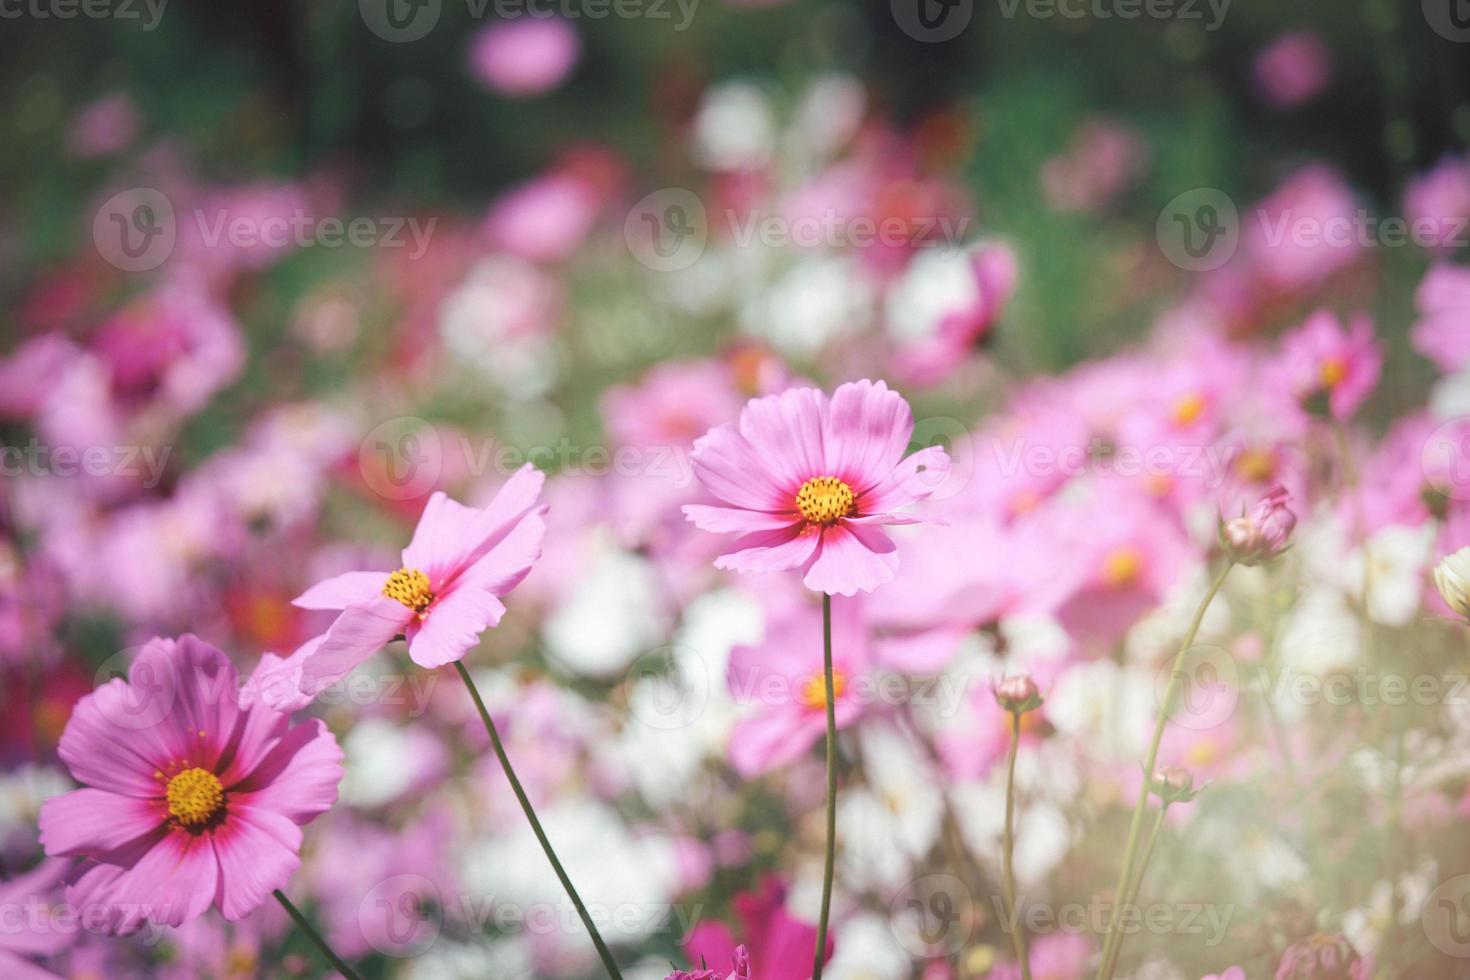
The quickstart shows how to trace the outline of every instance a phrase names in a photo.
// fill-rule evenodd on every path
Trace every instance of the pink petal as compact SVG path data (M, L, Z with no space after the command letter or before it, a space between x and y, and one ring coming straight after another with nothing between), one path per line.
M777 512L791 509L801 481L791 482L791 478L778 476L776 471L767 466L768 459L755 449L733 425L724 425L712 430L696 441L692 463L697 480L715 497L729 504L749 510Z
M391 573L387 571L351 571L319 582L292 601L294 605L304 609L327 610L340 610L354 604L368 601L380 594Z
M51 956L69 947L76 941L76 930L55 927L43 919L34 922L27 914L6 923L0 933L0 976L55 976L44 970L34 974L12 971L12 964L23 961L8 958L9 954L16 953L32 956ZM34 904L51 904L58 898L57 891L73 862L68 860L47 858L30 871L0 883L0 908L17 909Z
M237 921L253 911L269 898L273 890L284 887L300 863L298 854L302 836L300 827L279 813L232 804L228 819L214 834L214 847L219 865L219 878L215 902L226 920Z
M821 739L825 731L825 714L796 705L788 705L763 710L739 722L732 731L728 753L731 764L742 777L749 779L763 774L799 758Z
M546 510L544 506L521 517L515 525L456 579L451 588L456 592L461 588L473 588L499 596L507 595L526 577L535 561L540 557L546 530L544 515Z
M242 694L242 705L261 704L280 712L290 713L300 709L311 701L311 696L303 691L301 681L304 662L317 651L326 638L324 634L307 641L288 657L283 659L271 653L264 654L251 675Z
M343 753L332 733L320 719L312 719L290 729L275 745L260 765L230 790L231 804L276 812L299 824L305 824L331 807L337 800L339 784L343 776Z
M149 800L84 787L43 801L39 815L40 841L47 854L54 857L71 856L98 856L114 850L155 830L163 824L167 815L166 804L159 798ZM156 790L161 794L164 788L163 783L155 783Z
M505 611L504 605L491 593L465 585L435 603L409 642L410 658L421 666L432 669L460 659L477 645L484 630L497 625Z
M870 513L894 511L920 500L926 499L941 486L950 473L951 459L942 447L929 447L913 454L902 460L883 480L860 496L858 501L859 513Z
M793 513L773 513L704 505L685 505L682 509L687 518L702 530L717 533L741 533L782 529L801 522L801 518Z
M61 737L58 752L75 779L84 784L114 793L141 798L157 798L158 785L152 774L170 762L169 747L161 736L155 710L145 695L140 699L124 680L115 677L78 701ZM148 723L140 726L128 724L134 718Z
M107 911L108 930L120 934L135 932L145 919L160 924L177 926L207 910L214 897L218 880L218 863L208 834L194 835L181 830L164 831L157 839L145 838L109 854L98 863L88 865L66 895L69 901Z
M844 479L860 494L878 484L897 464L906 448L913 429L912 413L906 401L880 381L876 383L866 380L840 385L833 394L827 415L825 436L826 472Z
M412 610L393 599L381 597L345 608L332 625L317 649L303 660L301 684L303 691L313 696L326 686L345 675L381 649L406 629L416 616Z
M734 550L715 559L715 567L742 572L764 572L785 570L800 567L808 561L816 550L820 541L820 534L808 532L804 526L774 531L753 532L734 541Z
M221 753L234 732L240 714L238 673L224 652L187 633L177 639L171 655L163 645L146 645L130 671L130 681L136 688L144 683L139 678L152 672L161 679L171 672L174 679L174 702L170 717L158 725L163 734L174 741L174 759L214 771Z
M504 539L533 508L544 483L544 474L532 464L526 464L503 485L485 508L465 507L439 492L431 496L410 543L402 554L405 567L420 568L428 575L436 591L448 588L460 572L477 561Z
M824 393L814 388L792 388L778 395L755 399L749 402L740 415L739 431L756 452L767 470L775 474L779 484L796 489L808 478L825 474L824 421L827 410L827 400Z
M803 582L806 587L815 591L850 596L859 591L868 592L894 579L898 563L895 544L880 531L865 527L839 524L824 529L816 556L806 570Z
M13 955L0 949L0 974L11 980L66 980L62 976L45 969L28 960ZM52 950L37 955L48 955L60 951L71 944L72 938L68 933L53 930L50 935L64 942Z

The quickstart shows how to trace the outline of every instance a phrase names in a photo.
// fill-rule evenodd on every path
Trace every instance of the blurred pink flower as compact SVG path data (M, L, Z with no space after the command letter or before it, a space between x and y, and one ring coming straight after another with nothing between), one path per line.
M1243 212L1240 245L1241 253L1254 276L1275 291L1293 293L1317 288L1334 275L1360 259L1364 248L1360 203L1340 174L1333 168L1321 163L1305 166L1286 179L1272 194Z
M1088 967L1093 954L1093 945L1087 936L1070 932L1056 932L1037 937L1029 953L1030 975L1038 980L1082 980L1093 972ZM989 975L990 980L1020 980L1022 974L1018 964L1007 963L997 966Z
M85 106L72 121L67 136L67 147L73 155L82 158L92 158L113 154L126 147L137 136L139 125L137 107L129 96L123 93L112 93Z
M786 909L787 886L773 876L765 876L756 891L737 894L732 901L738 924L739 945L729 926L719 921L703 921L691 930L683 948L688 961L710 963L739 962L737 952L742 945L755 950L755 957L760 963L759 980L808 980L812 971L812 952L815 947L817 930L813 924L794 918ZM834 935L828 934L827 955L829 961L834 945Z
M1293 945L1284 953L1274 974L1275 980L1367 980L1372 974L1371 965L1357 954L1343 935L1319 933Z
M200 915L213 903L232 922L249 914L276 889L284 886L299 863L301 828L336 802L342 754L325 723L315 720L292 727L289 716L258 704L241 705L236 671L224 653L188 634L176 640L156 639L142 647L125 680L116 677L79 701L61 739L60 756L84 788L47 800L40 813L41 842L49 855L82 858L67 901L104 912L108 930L122 935L136 931L146 921L174 926Z
M575 29L564 19L529 16L487 26L472 38L469 51L470 67L474 75L488 87L504 95L522 97L540 94L559 86L575 66L581 54L581 41Z
M1430 170L1415 176L1408 184L1403 195L1405 217L1409 223L1414 242L1432 248L1446 250L1464 246L1470 233L1470 156L1448 156Z
M747 949L743 944L735 948L733 956L733 972L726 974L720 970L705 968L693 971L678 970L669 975L665 980L750 980L752 975L750 959Z
M795 760L818 742L825 732L826 696L823 657L823 628L821 608L806 596L781 594L768 599L765 639L757 645L736 645L731 650L727 680L734 700L752 705L751 711L738 722L730 736L729 761L743 777L752 778ZM848 727L862 715L874 692L868 689L870 664L869 631L860 601L835 604L833 610L833 669L834 713L838 729Z
M1248 980L1247 976L1243 968L1239 966L1231 966L1221 973L1209 975L1201 979L1203 980Z
M0 881L0 907L11 913L4 929L0 931L0 972L14 980L60 980L61 975L37 966L30 958L55 956L73 945L82 933L75 925L68 929L60 922L52 923L38 916L22 914L21 910L51 905L53 896L65 877L69 862L57 859L47 859L28 872Z
M928 497L948 473L949 458L942 448L931 447L903 458L913 427L912 413L904 399L881 382L862 381L840 385L830 399L818 389L800 388L748 402L737 425L720 425L695 442L694 474L711 494L730 506L686 505L683 512L700 528L717 533L740 532L732 551L715 560L718 568L761 572L800 568L808 589L846 595L872 590L894 578L897 566L896 546L878 526L920 523L919 519L895 511Z
M731 369L723 363L712 360L664 362L651 367L636 385L621 385L609 389L600 400L605 427L620 446L647 448L692 446L696 439L739 411L740 397L733 384Z
M1017 276L1016 256L1008 246L988 243L965 253L932 248L920 251L887 296L887 328L899 346L896 356L897 370L917 384L932 384L951 374L986 341L1014 294Z
M531 261L555 262L567 259L583 245L603 206L603 198L597 186L575 171L567 170L538 177L511 189L493 203L484 223L484 233L492 246Z
M1308 317L1302 325L1283 338L1280 353L1272 369L1277 384L1309 412L1327 415L1340 422L1349 419L1374 390L1380 378L1384 355L1382 348L1375 338L1372 322L1366 314L1354 315L1349 328L1345 330L1336 315L1326 310L1321 310Z
M1411 329L1411 339L1414 349L1432 361L1443 373L1454 374L1470 363L1470 269L1449 263L1440 263L1431 267L1419 287L1414 300L1420 316Z
M1279 110L1294 108L1313 100L1329 82L1332 72L1331 58L1326 46L1318 34L1310 30L1298 30L1280 36L1260 52L1254 64L1255 83L1262 98L1271 106Z
M1148 168L1150 149L1139 133L1130 127L1107 119L1088 119L1072 134L1065 154L1048 159L1042 166L1041 177L1042 191L1049 205L1055 210L1063 212L1095 212L1106 208L1116 196L1136 182Z
M293 601L301 608L342 611L319 644L300 659L302 690L308 694L345 675L400 634L405 636L413 662L430 669L459 660L479 642L481 632L498 624L506 609L500 599L519 584L539 556L545 531L545 505L536 504L545 476L532 464L526 464L509 479L485 509L467 508L438 491L431 496L408 546L401 552L403 567L393 572L354 570L318 583Z

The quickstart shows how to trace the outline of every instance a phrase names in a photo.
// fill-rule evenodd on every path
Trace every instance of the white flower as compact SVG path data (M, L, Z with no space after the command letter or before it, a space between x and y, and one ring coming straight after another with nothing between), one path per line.
M1470 620L1470 547L1466 547L1444 558L1434 570L1435 583L1446 603L1460 616Z

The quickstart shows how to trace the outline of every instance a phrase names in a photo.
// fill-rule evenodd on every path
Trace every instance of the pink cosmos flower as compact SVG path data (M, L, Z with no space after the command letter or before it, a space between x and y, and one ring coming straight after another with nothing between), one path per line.
M756 703L755 709L737 724L731 735L729 751L731 763L739 773L749 779L797 759L821 739L825 731L826 691L823 664L822 616L820 608L803 593L794 598L778 597L769 613L765 640L756 646L736 645L731 651L727 681L736 700ZM868 634L861 601L838 604L833 609L833 670L836 728L843 729L861 717L870 661Z
M65 929L61 923L51 924L20 913L0 931L0 973L14 980L55 980L59 975L35 965L30 958L55 956L74 944L81 931L75 927ZM21 910L35 904L44 904L65 876L68 862L60 860L45 860L33 870L0 883L0 909Z
M1093 973L1088 967L1094 951L1092 941L1085 935L1069 932L1057 932L1038 937L1029 954L1030 974L1039 980L1083 980ZM1021 980L1021 970L1017 964L1008 963L996 967L988 976L993 980Z
M1466 244L1467 222L1470 218L1470 156L1448 156L1429 171L1415 176L1404 191L1403 200L1405 216L1409 222L1414 243L1445 252Z
M431 496L408 546L401 553L403 565L395 571L351 571L319 583L293 601L299 608L342 611L318 644L300 652L301 690L309 694L346 674L400 634L407 638L411 660L430 670L460 659L477 644L482 631L498 624L506 609L500 599L522 581L539 555L544 534L546 506L536 504L545 476L531 463L515 473L483 510L464 506L437 492Z
M800 568L805 585L812 590L845 595L874 589L894 579L898 563L895 545L879 526L920 523L919 519L895 511L928 497L948 474L949 456L936 446L903 457L914 425L908 403L883 382L865 380L840 385L830 399L818 389L798 388L748 402L737 424L717 427L695 442L694 473L708 491L729 506L685 505L684 514L704 531L741 533L731 551L715 560L718 568L764 572Z
M1203 980L1248 980L1247 976L1243 968L1239 966L1231 966L1221 973L1209 975L1201 979Z
M1240 249L1254 276L1273 291L1291 294L1316 288L1360 259L1365 249L1358 227L1359 201L1339 172L1326 164L1310 164L1288 177L1271 195L1251 207L1242 218Z
M743 944L735 948L733 955L733 971L727 976L714 969L704 968L693 971L676 971L668 976L665 980L750 980L752 974L748 950Z
M1283 338L1280 356L1274 368L1278 385L1309 411L1321 411L1340 422L1350 418L1374 390L1380 377L1384 356L1382 348L1374 337L1373 325L1365 314L1355 315L1347 331L1331 311L1322 310L1313 314L1297 329Z
M1247 512L1241 516L1222 523L1221 537L1234 561L1247 565L1255 565L1281 554L1297 522L1296 514L1290 509L1291 495L1284 487L1275 486Z
M1005 245L986 243L968 252L924 251L912 260L889 294L887 302L888 328L900 345L898 356L899 369L918 384L936 383L954 372L989 336L1014 294L1018 272L1015 253Z
M1365 980L1372 975L1371 963L1360 957L1343 935L1320 933L1299 942L1287 949L1279 963L1275 975L1275 980Z
M1470 270L1450 263L1440 263L1430 268L1415 294L1415 303L1420 317L1411 329L1411 341L1415 349L1429 359L1444 373L1455 373L1470 363Z
M1330 54L1319 35L1310 30L1299 30L1282 35L1261 51L1254 64L1255 81L1262 98L1272 107L1279 110L1294 108L1308 102L1320 93L1330 80L1332 69Z
M786 907L787 889L785 884L773 876L765 876L756 890L737 894L732 902L739 929L733 932L725 923L713 920L701 922L691 930L684 944L685 957L691 962L720 963L733 960L739 969L740 963L736 933L748 948L754 948L761 961L760 980L808 980L812 971L812 952L815 946L817 929L814 924L793 917ZM826 958L830 960L835 941L830 933L827 939ZM737 973L735 977L744 980L744 975Z
M342 755L332 734L319 719L292 727L289 715L240 699L237 673L224 653L189 634L176 640L156 639L143 646L125 680L116 677L79 701L60 741L59 755L84 788L47 800L40 812L41 843L49 855L80 858L66 900L102 918L110 932L134 933L146 921L174 927L214 906L230 921L248 915L276 889L284 886L298 865L301 828L336 802Z
M581 42L576 30L565 20L558 18L528 17L493 25L484 29L472 39L469 57L471 70L484 84L501 94L518 97L537 95L553 89L563 82L580 58Z

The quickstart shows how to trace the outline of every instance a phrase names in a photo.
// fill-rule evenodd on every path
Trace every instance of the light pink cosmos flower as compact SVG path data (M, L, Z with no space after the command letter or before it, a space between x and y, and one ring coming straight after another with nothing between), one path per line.
M797 759L821 739L825 731L826 692L823 659L823 625L820 607L803 594L775 598L769 609L765 640L757 645L736 645L731 650L727 680L732 696L755 707L736 725L730 736L729 754L732 766L745 778L753 778ZM833 688L835 725L840 730L856 722L871 701L869 632L861 601L837 604L833 610Z
M504 95L523 97L541 94L561 84L580 58L581 42L576 31L565 19L556 18L526 17L486 27L472 40L469 55L471 69L475 76L490 88Z
M287 882L298 865L303 826L335 803L343 755L330 731L317 719L292 727L289 715L256 703L241 703L237 673L225 654L192 635L155 640L142 647L125 680L116 677L79 700L60 740L59 755L84 788L47 800L40 812L41 843L50 856L81 858L66 897L117 934L133 933L146 921L174 927L215 905L228 920L242 919Z
M1359 229L1360 202L1350 186L1336 169L1324 164L1309 164L1288 177L1266 198L1252 206L1242 216L1240 253L1261 285L1273 291L1292 294L1320 287L1331 277L1358 261L1366 250Z
M748 946L761 962L760 980L808 980L812 971L811 959L818 932L813 924L793 916L787 907L788 888L784 882L769 874L760 880L755 890L737 894L731 902L739 928L734 931L722 921L707 919L691 929L683 945L684 954L690 962L720 963L733 961L737 967L736 977L743 980L746 975L738 972L743 963L739 950ZM828 933L825 956L829 962L835 945L834 936ZM736 933L745 945L737 945Z
M408 546L401 552L402 566L395 571L352 571L318 583L293 601L299 608L342 611L319 643L300 652L301 690L310 694L346 674L400 634L407 638L411 660L430 670L460 659L477 644L482 631L498 624L506 609L500 599L520 583L540 554L545 531L545 506L537 503L545 475L529 463L514 474L484 509L465 507L438 491L431 496Z
M1279 359L1274 367L1275 380L1281 389L1290 393L1307 411L1320 411L1339 421L1349 419L1372 392L1379 380L1384 358L1382 347L1375 339L1372 321L1364 314L1355 315L1346 331L1333 312L1321 310L1312 315L1298 328L1283 338Z
M1466 245L1467 221L1470 217L1470 156L1451 156L1446 157L1431 169L1411 179L1403 194L1404 214L1410 225L1413 242L1442 252Z
M1426 357L1445 373L1455 373L1470 363L1470 269L1450 263L1440 263L1430 268L1415 294L1415 304L1420 316L1411 329L1411 341L1414 349Z
M745 572L801 569L806 587L830 594L854 595L894 580L898 563L895 545L879 526L920 523L919 519L896 511L930 496L948 474L950 458L941 447L931 447L904 457L914 425L908 403L883 382L866 380L840 385L831 397L814 388L797 388L747 402L737 425L718 426L696 442L693 463L696 476L709 492L729 506L685 505L684 514L700 528L717 533L740 532L732 550L716 559L716 567Z

